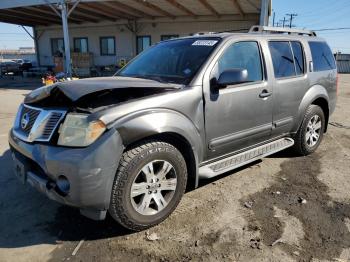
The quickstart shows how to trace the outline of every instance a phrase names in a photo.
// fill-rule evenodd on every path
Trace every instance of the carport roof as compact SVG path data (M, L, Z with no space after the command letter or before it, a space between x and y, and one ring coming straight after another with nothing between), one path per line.
M235 15L243 20L247 15L260 15L261 0L79 0L65 1L69 8L73 10L68 19L69 23L77 23L92 22L128 20L167 18L175 19L179 17L218 17L229 15ZM33 26L41 26L61 24L61 19L56 13L60 0L0 0L0 22L4 22L22 25Z

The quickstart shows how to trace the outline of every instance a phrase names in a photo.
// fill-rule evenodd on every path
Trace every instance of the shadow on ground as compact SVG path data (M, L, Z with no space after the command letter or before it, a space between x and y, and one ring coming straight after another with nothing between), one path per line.
M21 184L19 180L14 176L12 168L12 160L10 150L6 150L0 158L0 165L2 168L0 171L1 176L0 183L4 189L1 193L0 207L3 211L0 215L0 223L7 226L3 234L0 234L0 248L11 248L22 247L40 244L53 244L57 241L78 241L82 239L90 240L103 239L131 234L132 232L119 225L108 215L105 221L94 221L84 217L80 214L78 209L58 204L46 198L46 197L29 186ZM202 187L231 175L234 175L244 169L259 164L261 159L252 163L214 178L200 181L199 187Z
M23 185L15 176L12 169L12 159L10 150L6 150L0 158L0 182L1 186L0 197L0 206L1 210L0 215L0 248L13 248L29 246L40 244L53 244L57 241L74 241L84 239L89 240L102 239L111 237L115 237L131 233L117 224L112 218L108 217L103 221L94 221L81 216L78 209L61 205L50 200L40 193L36 191L28 185Z
M297 157L288 150L272 157L295 157L285 161L281 165L281 169L274 184L262 191L240 200L244 204L247 200L252 202L252 213L247 219L249 224L248 228L252 230L260 230L263 243L268 246L281 237L284 229L284 224L274 215L274 207L283 210L300 221L303 227L304 238L300 240L299 246L283 243L278 244L286 253L292 256L295 251L300 252L300 257L307 261L315 258L329 260L339 257L343 250L350 247L350 235L345 220L350 217L350 205L334 201L329 197L327 186L318 180L317 175L321 173L320 156L316 153L307 157ZM7 150L0 158L0 182L4 189L0 194L0 208L4 211L0 213L0 223L3 227L0 236L0 248L12 248L30 246L40 244L53 244L59 241L97 240L127 235L133 233L119 226L109 215L105 221L93 221L80 215L79 210L54 203L30 187L25 187L12 175L11 158L10 150ZM243 169L260 164L260 160L235 170L221 176L201 182L200 188L230 175L234 175ZM301 199L307 200L306 204L301 204ZM282 194L273 194L278 191Z
M14 176L12 168L12 160L10 150L6 150L0 158L0 165L2 168L0 172L1 177L0 182L4 189L0 194L0 207L4 212L0 212L0 221L1 225L6 225L6 228L0 236L0 248L12 248L30 246L40 244L53 244L57 241L78 241L82 239L89 240L103 239L131 234L132 232L123 228L119 225L108 215L105 221L94 221L84 217L80 214L78 209L58 204L48 199L43 195L28 185L24 185ZM233 175L243 169L261 162L260 160L245 166L212 179L201 181L199 187L212 183L229 175Z

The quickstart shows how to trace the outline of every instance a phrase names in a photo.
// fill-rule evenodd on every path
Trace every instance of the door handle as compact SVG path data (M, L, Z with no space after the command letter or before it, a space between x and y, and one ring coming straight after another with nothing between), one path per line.
M266 98L272 95L272 93L270 92L267 91L269 90L264 89L259 95L260 98Z

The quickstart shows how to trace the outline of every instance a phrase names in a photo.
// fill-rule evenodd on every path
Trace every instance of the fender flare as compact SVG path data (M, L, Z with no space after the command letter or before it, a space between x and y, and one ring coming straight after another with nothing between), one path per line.
M115 128L119 133L125 147L133 143L152 136L167 133L175 134L183 138L190 145L194 160L195 170L195 188L198 184L198 177L199 162L204 158L204 134L201 134L200 129L195 126L195 125L189 118L177 111L163 108L154 109L154 108L134 112L117 119L108 126L110 128Z
M308 106L312 104L316 99L321 98L325 99L327 101L328 107L328 111L329 109L329 98L327 90L321 85L314 85L306 92L300 104L299 105L298 111L298 115L292 130L292 132L297 132L301 124Z

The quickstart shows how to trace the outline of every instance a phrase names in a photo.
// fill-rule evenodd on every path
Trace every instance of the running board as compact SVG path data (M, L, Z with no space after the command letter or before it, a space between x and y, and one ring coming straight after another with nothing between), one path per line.
M242 166L260 159L269 155L271 155L294 145L294 140L291 138L284 138L277 140L257 147L229 157L206 165L199 168L199 178L211 178L226 172L230 170L235 169Z

